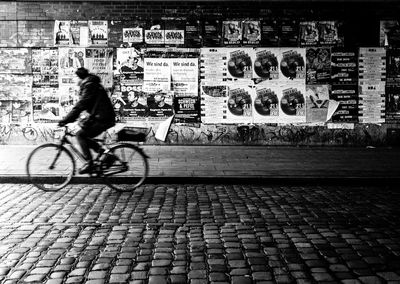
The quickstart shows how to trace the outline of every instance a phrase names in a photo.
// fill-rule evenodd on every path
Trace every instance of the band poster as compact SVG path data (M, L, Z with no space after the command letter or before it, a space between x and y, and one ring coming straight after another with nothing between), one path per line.
M280 108L278 96L281 94L281 90L278 83L274 81L275 82L264 82L260 84L256 85L255 93L254 106L254 114L253 112L254 123L279 123Z
M228 97L227 106L226 119L225 123L253 123L253 103L255 95L255 87L247 84L233 83L228 90Z
M31 66L30 62L31 56L31 49L25 48L0 48L0 73L16 73L20 74L31 73Z
M305 48L280 48L278 56L279 66L279 80L288 82L293 81L305 81L306 77L306 71Z
M228 103L228 86L222 84L220 85L203 85L200 87L201 109L201 122L205 124L212 124L223 123L227 121Z
M319 48L311 47L307 47L306 50L306 84L329 84L331 76L331 51L329 47L323 47Z
M164 27L160 24L162 23L154 23L145 29L144 33L144 37L145 43L151 45L155 46L164 45L165 41L165 32Z
M89 41L89 46L107 46L108 44L108 21L106 20L89 20L88 23L89 35L90 43Z
M309 21L307 22L301 22L299 23L300 35L300 46L304 47L309 46L315 46L318 44L319 40L319 32L317 22L313 21Z
M278 93L278 97L280 109L279 114L279 122L284 124L291 123L302 123L306 122L306 102L305 95L306 91L304 83L294 82L290 84L280 84L280 92Z
M227 21L223 21L222 25L223 37L223 41L224 45L228 45L226 46L232 45L236 46L241 44L242 42L242 21L238 20L231 20Z
M69 46L71 41L70 21L60 21L56 20L54 24L54 45L57 46Z
M185 22L180 20L174 19L167 19L169 20L165 20L165 40L164 44L170 46L183 46L185 43Z
M252 79L253 73L253 68L254 48L237 48L239 49L231 48L227 48L227 54L226 56L227 60L226 64L228 68L228 79L233 80Z
M254 52L255 55L253 73L253 78L259 79L270 80L275 80L279 79L279 67L278 56L279 48L256 48Z
M222 84L227 81L227 48L201 48L200 57L200 74L201 84L210 85L218 85Z
M242 28L243 32L242 41L243 45L248 46L257 46L260 44L261 40L261 24L259 20L244 20L242 23Z
M200 122L200 101L199 96L178 96L180 97L175 96L174 99L173 105L174 107L174 111L175 115L174 120L175 123L196 123Z
M385 121L388 123L400 123L400 48L388 48L387 51L387 59L386 88L385 92L386 96L386 117Z
M319 37L319 44L322 46L342 46L344 40L341 28L342 24L341 22L335 21L319 21L318 23Z
M385 85L386 63L386 50L382 47L377 48L360 48L359 59L359 84L360 88L359 101L359 121L362 123L385 123Z

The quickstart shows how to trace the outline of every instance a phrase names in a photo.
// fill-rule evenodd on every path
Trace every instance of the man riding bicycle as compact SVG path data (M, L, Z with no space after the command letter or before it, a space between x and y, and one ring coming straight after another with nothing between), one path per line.
M114 126L116 117L112 103L98 76L89 73L87 69L79 67L75 73L78 78L78 84L80 88L79 96L80 98L73 108L58 124L60 127L77 120L83 111L87 111L90 115L80 123L81 129L77 132L76 136L82 150L82 152L87 162L83 166L79 171L80 174L91 173L93 166L93 161L90 149L99 152L103 150L100 146L93 138L99 135L106 130Z

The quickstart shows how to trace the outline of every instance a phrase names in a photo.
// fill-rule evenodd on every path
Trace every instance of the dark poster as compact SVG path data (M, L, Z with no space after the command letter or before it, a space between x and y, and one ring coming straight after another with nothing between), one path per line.
M185 23L185 46L188 47L201 47L203 43L202 38L203 31L202 30L203 28L200 19L187 19Z
M332 48L331 51L331 84L345 84L358 85L358 52L354 49Z
M342 24L341 22L333 21L320 21L319 23L318 21L319 39L319 44L322 46L342 46L344 41L343 31L342 28Z
M386 86L386 92L385 109L386 115L385 122L388 123L400 123L400 86Z
M343 85L331 85L331 93L330 98L340 103L332 118L332 122L350 122L354 123L358 122L358 85L347 85L341 84Z
M380 46L399 47L400 47L400 21L396 20L383 20L385 21L380 21Z
M299 26L300 32L300 46L304 47L311 46L316 46L318 45L319 37L319 32L317 26L317 22L311 21L307 21L309 22L300 22Z
M279 45L279 32L280 28L278 22L275 20L262 20L261 23L261 45L267 47L278 47Z
M306 84L325 84L330 83L331 73L331 52L330 48L320 48L308 47L306 50Z
M279 46L284 47L297 47L298 45L299 29L299 25L297 21L293 20L284 20L280 22Z
M221 20L217 19L207 19L203 21L203 45L206 47L216 47L221 46L222 38L222 24Z
M386 80L386 84L387 86L391 86L400 87L400 47L399 49L395 48L390 48L388 49L387 50L387 65Z
M200 122L200 102L199 97L188 96L184 97L174 97L175 122L180 123L195 123Z

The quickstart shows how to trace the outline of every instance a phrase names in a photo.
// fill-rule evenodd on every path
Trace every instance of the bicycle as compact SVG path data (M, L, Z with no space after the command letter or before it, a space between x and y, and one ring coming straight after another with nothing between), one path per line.
M142 185L147 177L149 168L148 163L148 157L140 146L134 144L131 142L143 142L145 139L145 134L139 136L140 132L133 132L126 134L126 128L120 131L117 135L117 141L110 144L106 144L107 132L104 132L103 138L94 138L100 145L103 151L99 152L94 160L94 165L90 177L101 177L105 184L118 191L124 191L133 190ZM75 174L76 168L76 157L80 159L83 163L86 161L81 151L70 141L76 135L64 125L63 132L58 143L46 143L39 146L32 151L29 155L26 164L26 169L29 181L38 188L47 191L56 191L61 189L68 185Z

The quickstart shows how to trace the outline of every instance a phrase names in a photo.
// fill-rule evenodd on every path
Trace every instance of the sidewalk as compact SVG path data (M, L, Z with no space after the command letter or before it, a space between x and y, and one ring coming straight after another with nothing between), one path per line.
M257 183L298 182L335 182L346 183L351 181L360 182L400 182L400 148L366 148L334 147L287 147L253 146L168 146L161 145L151 146L144 145L144 150L150 156L149 163L149 177L146 183L191 183L204 182L208 183L219 182ZM13 145L0 145L0 182L26 182L25 165L26 158L35 146ZM93 179L85 175L81 176L77 175L72 182L85 183L92 183Z

